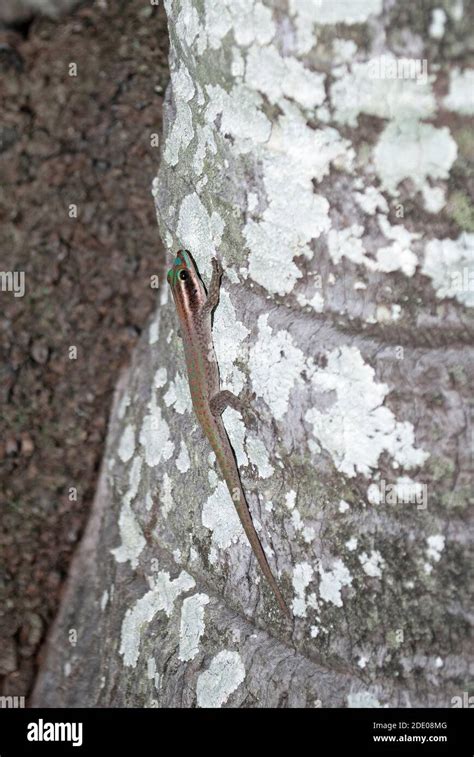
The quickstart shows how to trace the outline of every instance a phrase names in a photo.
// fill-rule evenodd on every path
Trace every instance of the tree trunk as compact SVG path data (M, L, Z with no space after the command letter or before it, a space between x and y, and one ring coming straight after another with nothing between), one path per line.
M449 706L467 689L469 653L467 528L472 466L469 408L473 290L473 217L468 204L472 72L462 69L467 29L460 4L427 12L425 4L376 0L325 2L265 2L188 0L167 0L171 70L160 171L153 187L161 233L171 257L180 246L190 249L207 285L214 254L224 263L224 279L213 330L222 386L250 398L248 419L229 409L223 415L238 461L253 518L295 620L291 627L284 622L253 557L207 443L192 413L176 316L164 282L159 309L119 387L94 512L72 570L61 611L52 632L33 700L35 705L59 706L308 707Z

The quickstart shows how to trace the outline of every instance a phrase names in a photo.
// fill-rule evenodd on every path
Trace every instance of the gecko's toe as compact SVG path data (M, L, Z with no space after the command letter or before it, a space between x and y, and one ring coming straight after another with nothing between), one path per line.
M223 272L223 268L221 262L217 259L219 258L214 257L212 260L212 265L216 273L221 276Z

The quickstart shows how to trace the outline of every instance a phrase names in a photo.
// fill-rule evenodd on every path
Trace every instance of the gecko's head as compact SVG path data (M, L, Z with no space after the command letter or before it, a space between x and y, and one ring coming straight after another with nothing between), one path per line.
M174 298L182 303L186 302L194 309L195 306L200 306L205 299L205 292L195 264L193 258L188 250L181 249L177 253L172 268L168 271L167 280L171 288Z
M172 289L176 286L183 286L185 281L186 282L197 276L197 271L189 251L185 250L179 250L176 255L172 268L168 271L167 280Z

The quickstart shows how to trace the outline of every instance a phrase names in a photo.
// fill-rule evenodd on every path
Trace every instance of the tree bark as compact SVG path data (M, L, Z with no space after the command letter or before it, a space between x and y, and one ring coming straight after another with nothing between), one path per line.
M469 396L472 383L473 219L468 203L472 72L463 66L468 34L460 4L427 12L425 4L376 0L313 3L241 0L218 4L196 0L167 0L171 70L160 168L153 189L161 233L171 257L180 246L191 250L207 285L214 254L224 263L223 289L214 320L214 338L223 387L250 396L251 419L229 409L224 416L258 531L294 616L293 627L286 626L252 556L207 443L192 412L175 312L163 283L160 305L117 392L94 512L72 570L62 607L50 639L32 703L49 706L313 707L452 706L469 681L468 535L472 460Z

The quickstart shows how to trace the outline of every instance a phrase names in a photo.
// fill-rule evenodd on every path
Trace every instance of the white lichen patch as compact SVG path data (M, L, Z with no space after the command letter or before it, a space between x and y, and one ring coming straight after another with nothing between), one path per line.
M131 396L126 391L120 400L117 411L118 418L121 420L124 418L128 407L129 407L131 402Z
M215 312L213 328L213 341L218 362L222 388L228 388L237 394L241 391L245 380L244 374L235 364L236 359L245 355L243 343L250 333L249 329L237 318L237 314L229 295L225 290L221 289L219 305Z
M314 27L317 25L344 24L349 26L365 22L373 15L378 15L382 10L382 0L337 0L337 2L314 2L310 0L289 0L290 13L293 15L297 34L297 47L298 53L303 54L309 52L315 43Z
M100 607L102 612L106 609L109 599L109 592L105 589L101 597L100 603Z
M170 382L170 386L163 399L166 406L171 407L179 414L183 414L186 412L192 413L192 404L188 381L184 375L177 373L175 379Z
M363 243L361 239L364 229L361 225L354 224L343 229L331 229L328 234L327 239L329 253L333 262L338 264L343 256L357 264L364 264L368 267L374 267L374 263L371 259L367 257Z
M236 146L239 152L244 153L248 152L260 144L268 141L271 131L271 123L261 109L263 102L261 96L244 85L239 83L228 93L221 87L217 85L206 85L206 91L209 101L205 114L206 122L212 126L220 115L220 133L231 135L236 142Z
M388 213L389 209L388 204L383 194L374 187L368 185L363 192L354 192L353 196L355 200L365 213L369 215L374 215L377 210L379 210L384 213Z
M294 508L292 512L292 519L293 527L294 527L296 531L301 531L303 527L303 521L301 517L301 515L298 509Z
M462 71L460 69L454 68L450 73L449 93L445 98L443 102L444 107L451 111L467 116L474 114L474 69L466 69Z
M407 276L413 276L418 262L416 254L410 248L410 244L415 240L420 239L420 234L412 233L400 224L391 225L385 216L379 214L378 219L381 230L387 239L392 240L391 244L378 249L376 255L376 266L378 270L385 272L391 272L396 270L400 270Z
M174 505L174 501L172 495L172 482L170 478L166 472L165 472L163 476L163 480L161 494L161 502L162 514L163 518L167 518Z
M118 455L122 462L127 463L132 457L135 451L135 431L134 427L129 423L124 430L119 443L118 450Z
M204 168L204 163L208 152L212 155L217 154L217 148L212 130L208 125L198 128L198 140L193 161L193 167L195 172L199 177L202 173Z
M313 541L316 535L315 529L313 527L305 525L300 513L296 507L291 510L291 518L293 526L296 532L301 533L302 536L305 542L309 544Z
M266 95L270 102L276 104L284 97L293 100L306 109L312 109L324 102L325 98L325 90L324 85L325 75L313 72L308 69L297 59L290 57L282 57L275 46L271 45L263 48L255 47L250 49L247 56L247 60L245 81L252 88Z
M241 46L247 46L257 41L260 45L267 44L272 40L275 32L271 10L261 3L256 3L252 0L241 0L237 3L232 0L222 0L218 4L213 0L205 0L205 23L204 27L207 40L207 46L214 50L219 49L225 36L232 30L237 44Z
M129 479L129 488L123 499L118 523L121 542L120 546L111 550L112 555L118 563L130 562L132 569L136 569L138 565L138 558L146 544L141 528L135 514L132 509L131 504L137 495L140 483L142 466L142 461L140 457L135 457L130 470Z
M232 50L232 58L231 71L232 75L236 78L242 77L245 72L245 64L244 59L239 48L235 47Z
M357 44L353 40L341 38L335 38L333 41L333 60L338 63L345 63L354 60L357 50Z
M296 504L296 492L295 490L291 490L285 494L285 504L288 509L288 510L292 511L294 508Z
M331 229L327 237L329 253L334 263L338 264L343 256L357 264L362 264L369 270L374 271L391 272L400 269L406 276L412 276L415 271L417 263L417 258L415 254L410 248L410 243L414 240L418 239L420 235L409 232L406 228L399 224L392 226L384 215L379 214L378 219L381 230L388 239L392 240L391 244L378 248L374 259L368 255L363 243L362 236L364 229L361 225L356 224L340 230Z
M191 109L188 103L193 97L195 93L195 88L190 75L185 65L182 62L177 69L171 71L171 84L176 110L176 115L170 132L167 138L165 148L163 152L164 160L171 166L175 166L178 162L181 153L190 143L193 138L194 134Z
M219 480L219 476L215 470L211 469L209 469L208 474L208 481L211 488L214 489L217 487ZM213 462L211 463L210 461L210 464L214 464Z
M432 10L431 21L428 31L430 37L434 39L441 39L444 35L447 18L446 11L442 8L436 8Z
M155 689L158 691L160 687L160 676L157 671L156 664L154 657L149 657L147 661L147 678L152 681L153 681Z
M148 341L150 346L158 342L159 338L159 331L160 321L159 317L155 317L155 318L151 323L149 329L149 337Z
M367 656L363 654L361 654L357 662L358 667L364 670L366 666L370 659L370 655Z
M428 536L427 541L428 546L426 552L428 559L434 562L438 562L441 558L441 554L444 549L445 545L445 537L440 534L436 535Z
M268 452L262 440L252 434L249 434L246 441L246 448L249 460L257 469L258 474L260 478L265 479L271 477L275 469L271 464Z
M341 591L344 586L350 586L352 583L352 578L350 572L341 559L336 559L331 569L325 571L320 565L319 572L320 578L319 591L321 599L338 607L342 607L342 600Z
M315 529L313 527L309 526L304 526L302 531L302 535L304 540L307 544L310 544L315 539L316 535Z
M347 541L346 540L345 545L349 552L350 550L351 552L356 550L358 545L358 540L356 537L352 537Z
M169 428L168 424L162 416L162 411L153 397L148 404L148 414L144 417L139 435L139 439L144 451L145 462L150 467L155 467L161 462L170 459L173 454L175 445L170 439Z
M414 446L414 431L411 422L398 422L391 410L383 405L390 388L385 384L376 382L374 369L364 362L358 348L342 346L328 353L326 368L316 368L311 380L316 392L334 392L335 399L331 407L323 411L313 407L306 412L305 420L313 426L313 434L320 445L331 454L337 470L353 478L358 472L368 477L377 466L380 455L386 450L393 459L393 465L409 468L422 465L429 454Z
M358 123L358 116L363 113L385 119L390 119L402 122L408 119L430 118L436 111L436 102L427 76L415 78L384 78L376 74L385 68L389 74L390 65L397 66L397 60L394 56L384 55L382 59L376 58L363 63L354 63L351 68L337 78L331 88L331 99L334 110L335 121L355 127Z
M301 273L293 260L294 256L304 255L311 258L312 252L308 242L319 237L330 228L328 200L314 191L313 181L320 181L329 173L331 164L350 169L353 157L353 151L348 141L341 138L337 131L328 127L314 130L307 126L306 120L295 106L285 105L285 112L273 127L268 144L260 151L267 205L259 221L248 217L243 232L249 251L249 273L252 278L271 293L283 295L290 292Z
M171 580L169 573L162 571L157 575L152 588L142 597L137 601L133 607L128 609L122 623L121 634L120 653L123 657L124 665L135 667L137 663L139 655L141 638L143 633L159 611L164 611L170 618L176 600L180 594L192 589L195 585L194 579L183 570L177 579Z
M226 408L222 415L223 421L236 457L238 468L248 466L248 459L244 447L244 443L246 432L246 428L241 416L240 412L232 408Z
M167 369L164 367L160 367L156 372L153 381L153 385L157 390L165 386L167 382Z
M232 544L237 542L240 538L245 544L245 535L234 505L226 485L221 481L219 481L216 489L208 498L205 502L202 511L202 522L203 526L212 532L212 542L215 547L226 549Z
M196 688L197 700L197 706L204 708L219 708L226 703L230 696L244 681L246 673L242 659L238 652L227 650L223 650L212 659L208 669L199 675Z
M448 239L435 239L428 242L425 248L425 257L421 272L430 277L438 298L455 298L460 302L469 307L474 307L474 234L463 233L456 240Z
M447 127L438 128L415 120L407 120L403 122L390 122L382 133L373 153L375 167L383 187L393 195L398 195L397 188L400 182L410 178L416 189L422 190L428 179L446 179L457 156L457 145Z
M317 313L323 312L324 306L324 300L323 296L320 291L315 291L308 299L304 294L300 293L297 294L297 303L303 307L310 307Z
M444 187L425 185L421 189L425 211L426 210L431 213L439 213L446 203L446 191Z
M201 27L199 13L190 0L182 0L180 9L176 23L176 32L179 38L189 47L191 47L201 31ZM200 45L200 51L202 49Z
M380 553L376 550L372 550L369 556L365 551L359 555L359 560L365 573L371 577L382 577L382 569L384 565L384 561Z
M199 651L199 643L205 629L204 618L205 607L209 602L209 598L206 594L200 593L187 598L183 600L180 625L179 646L178 658L183 661L189 661L195 658Z
M383 707L376 695L368 691L361 691L348 694L347 699L348 704L348 708L379 708Z
M179 455L176 460L176 466L181 473L186 473L190 468L190 459L188 450L184 440L181 440L180 449Z
M249 360L250 377L253 389L257 395L263 399L270 408L275 419L280 421L287 411L291 391L296 384L301 381L301 374L305 365L305 355L294 343L292 338L287 330L274 331L268 324L268 314L259 316L257 341L250 351Z
M314 572L312 566L306 562L302 562L294 565L292 582L295 596L292 602L292 608L294 616L303 618L306 617L307 606L306 591L313 577Z

